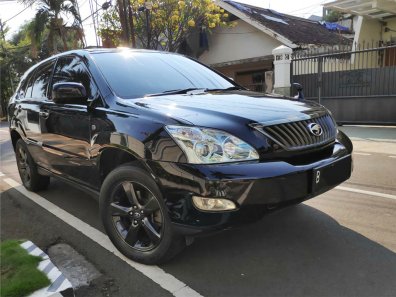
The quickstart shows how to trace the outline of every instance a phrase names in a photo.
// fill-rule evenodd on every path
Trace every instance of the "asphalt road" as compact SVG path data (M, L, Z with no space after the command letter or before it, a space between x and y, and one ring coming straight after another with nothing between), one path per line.
M396 195L396 128L356 127L342 127L353 139L355 147L354 160L355 168L352 178L342 187L378 193L371 195L336 189L296 206L271 214L255 224L198 239L181 254L161 268L203 296L396 296L396 199L379 197L384 194ZM94 241L33 202L4 181L7 177L19 181L13 153L7 130L4 126L0 131L0 170L5 176L0 176L1 204L1 240L12 238L28 238L44 249L56 242L66 242L82 254L102 272L103 276L88 288L77 290L77 296L173 296L159 285L157 280L146 276ZM98 230L103 231L98 215L98 206L96 200L85 193L61 182L52 179L50 188L39 195Z

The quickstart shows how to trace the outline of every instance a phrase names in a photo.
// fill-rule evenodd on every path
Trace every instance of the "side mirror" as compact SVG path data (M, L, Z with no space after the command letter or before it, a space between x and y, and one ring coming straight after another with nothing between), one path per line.
M88 99L85 87L81 83L71 82L61 82L59 83L55 83L52 87L52 100L56 103L82 104L86 105Z
M299 101L304 99L303 88L301 84L297 83L293 83L292 86L296 88L298 92L298 93L294 98L298 99Z

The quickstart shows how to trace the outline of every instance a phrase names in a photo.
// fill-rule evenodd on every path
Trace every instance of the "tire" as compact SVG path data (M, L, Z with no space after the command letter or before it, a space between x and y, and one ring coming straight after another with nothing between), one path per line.
M25 188L30 191L35 192L46 189L50 182L50 177L41 175L38 173L37 166L28 150L27 146L23 140L19 139L16 143L15 150L17 165L20 177Z
M100 193L100 213L105 230L110 239L120 252L129 258L138 262L146 264L156 264L163 263L169 260L182 250L185 246L185 238L175 233L172 226L165 203L160 190L153 178L142 169L129 164L117 168L107 175L103 183Z

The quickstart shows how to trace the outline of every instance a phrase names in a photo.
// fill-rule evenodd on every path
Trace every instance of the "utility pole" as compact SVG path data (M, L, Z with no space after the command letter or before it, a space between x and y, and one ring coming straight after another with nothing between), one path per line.
M149 10L146 8L145 12L146 16L146 20L147 36L147 48L150 49L150 40L151 36L150 32L151 34L150 25L149 14Z
M77 12L79 17L79 21L80 27L82 31L82 40L81 40L83 44L83 49L86 45L87 47L87 44L84 30L81 18L80 10L79 6L78 1L75 1Z
M136 48L136 42L135 35L134 24L132 8L129 0L128 3L128 9L130 24L131 40L132 44L132 48Z
M150 17L150 10L152 9L153 5L151 1L146 1L144 4L146 17L146 21L147 37L147 49L150 49L151 34Z
M126 1L124 0L117 0L118 11L121 25L122 33L122 45L125 46L129 45L129 34L128 25L129 27L128 21L128 17L126 7Z
M129 33L130 28L129 19L129 15L128 11L129 11L128 7L127 0L124 0L122 1L125 20L125 28L126 42L129 47L130 43L130 31ZM129 0L128 1L129 3Z
M88 0L91 13L91 15L93 23L95 34L96 47L97 46L99 46L99 41L97 31L97 26L95 18L95 13L98 11L95 11L94 6L93 0Z

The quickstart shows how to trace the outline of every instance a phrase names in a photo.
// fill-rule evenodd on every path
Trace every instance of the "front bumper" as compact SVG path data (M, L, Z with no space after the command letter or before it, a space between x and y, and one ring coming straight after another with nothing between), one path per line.
M184 234L191 234L222 229L243 223L254 222L267 213L285 206L298 203L311 198L331 189L349 178L352 170L352 162L351 151L340 143L335 143L331 156L309 164L299 165L294 165L284 161L251 162L207 165L186 164L152 161L147 163L161 188L167 204L172 221L176 228ZM192 204L192 195L211 198L224 198L234 201L238 207L236 210L219 212L207 212L199 210ZM318 182L317 171L320 171Z

